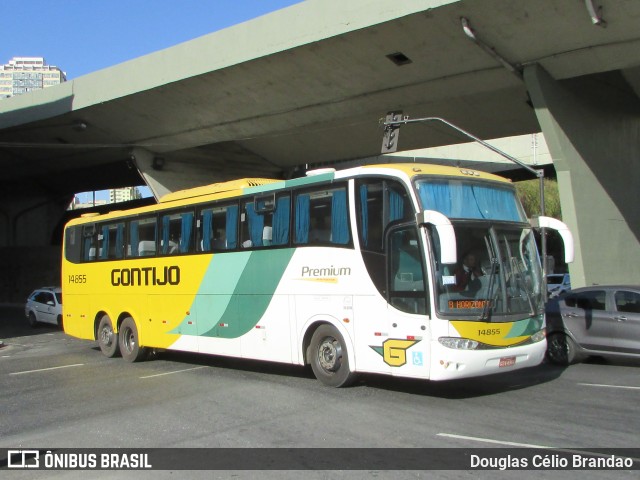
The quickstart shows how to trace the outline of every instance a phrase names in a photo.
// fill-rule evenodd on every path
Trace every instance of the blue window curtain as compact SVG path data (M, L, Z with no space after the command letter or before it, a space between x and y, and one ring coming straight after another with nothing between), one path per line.
M389 213L389 221L392 222L396 220L402 219L404 215L404 201L402 195L392 189L388 189Z
M473 185L472 190L482 218L486 218L515 221L525 221L524 217L521 214L517 206L517 201L513 191L502 189L489 187L482 185Z
M332 199L331 226L331 242L337 244L347 244L349 241L349 231L348 229L346 191L344 190L340 190L333 192Z
M300 244L307 244L309 240L310 212L310 196L307 194L301 194L296 197L295 216L295 243Z
M366 247L368 243L368 189L367 185L361 185L359 190L360 196L360 210L361 232L360 231L362 246Z
M109 243L109 227L105 225L103 225L101 230L102 234L102 238L100 256L101 259L107 259L108 257Z
M526 221L518 206L514 191L492 186L476 184L465 184L442 181L419 184L419 195L423 208L438 211L451 218L464 218L485 219L509 221Z
M139 226L138 222L134 221L130 223L130 229L131 255L133 257L139 257Z
M227 239L226 246L227 249L235 249L237 246L237 233L238 211L238 205L228 206L226 212L226 235Z
M290 196L285 196L277 199L276 204L276 208L273 215L273 237L272 239L273 245L286 245L289 240L290 216Z
M180 253L188 253L191 241L192 228L193 224L193 213L183 213L181 216L182 221L181 228L181 233L179 249Z
M435 210L450 218L451 215L451 202L450 191L448 183L441 182L420 183L419 194L423 208L431 210Z
M91 257L91 250L93 241L93 237L85 237L84 242L84 261L88 261L95 259ZM95 258L95 253L94 256Z
M170 222L170 217L167 215L163 217L162 222L163 226L162 227L162 253L165 254L169 253L169 244Z
M117 224L115 252L117 258L119 259L124 257L124 240L123 242L124 234L124 224L122 223Z
M203 221L202 230L202 251L211 251L212 243L211 243L213 227L213 214L212 210L204 210L202 213L202 223Z
M263 242L262 238L264 226L264 216L256 212L253 203L246 203L246 209L248 220L249 233L249 237L254 247L263 246Z

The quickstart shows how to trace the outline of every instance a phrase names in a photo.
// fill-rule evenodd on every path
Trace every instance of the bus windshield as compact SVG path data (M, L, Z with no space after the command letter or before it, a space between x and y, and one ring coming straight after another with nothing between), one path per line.
M415 184L422 210L435 210L450 218L497 220L516 222L527 222L526 216L518 200L513 187L509 184L503 184L496 182L489 183L457 178L419 178Z
M518 317L540 315L543 307L542 282L542 273L534 238L531 228L516 225L498 224L481 224L474 222L459 221L454 223L456 237L459 241L459 261L457 265L437 265L436 280L438 284L435 291L438 292L438 309L443 315L473 316L482 321L509 321L511 316ZM438 240L434 237L433 242L438 257Z

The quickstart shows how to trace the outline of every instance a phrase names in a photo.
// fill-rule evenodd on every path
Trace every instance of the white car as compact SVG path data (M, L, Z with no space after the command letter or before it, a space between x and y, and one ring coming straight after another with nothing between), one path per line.
M62 327L62 297L61 288L57 287L44 287L34 290L28 297L25 307L25 314L31 326L34 327L39 323L47 323L57 325Z

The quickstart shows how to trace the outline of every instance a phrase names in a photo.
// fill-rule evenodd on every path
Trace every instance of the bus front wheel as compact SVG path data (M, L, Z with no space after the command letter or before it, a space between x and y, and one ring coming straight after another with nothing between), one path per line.
M140 346L137 329L135 322L131 317L127 317L121 323L118 336L121 355L127 362L135 362L144 360L148 354L148 349Z
M310 356L309 360L313 371L317 379L327 386L338 387L344 387L350 385L354 381L356 377L355 373L350 371L347 348L343 338L336 328L330 325L325 324L317 328L311 339L309 352Z
M96 338L97 336L97 341L102 353L108 358L112 358L118 355L119 351L118 346L118 335L114 332L112 323L110 317L106 314L101 317L98 328Z

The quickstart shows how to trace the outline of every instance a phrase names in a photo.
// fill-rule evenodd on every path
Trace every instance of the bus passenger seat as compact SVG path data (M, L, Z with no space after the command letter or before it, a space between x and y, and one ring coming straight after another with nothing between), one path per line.
M272 227L270 226L265 226L263 229L262 238L263 242L263 246L271 246L272 242Z
M155 255L156 252L155 243L156 242L152 241L142 240L144 241L140 241L139 246L138 253L139 251L139 256L144 256Z

